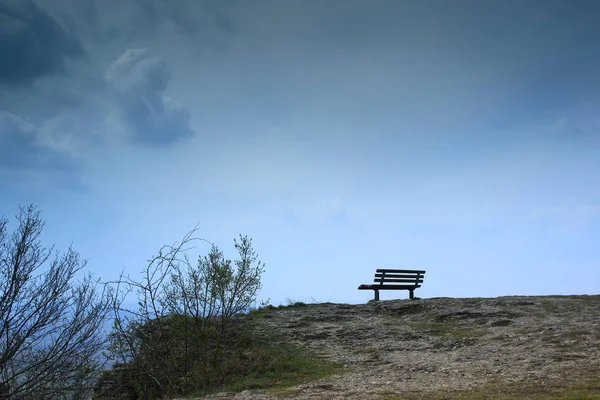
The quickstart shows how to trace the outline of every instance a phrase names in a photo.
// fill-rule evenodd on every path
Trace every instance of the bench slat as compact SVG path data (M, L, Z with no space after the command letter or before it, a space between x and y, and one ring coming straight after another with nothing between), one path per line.
M375 278L373 282L380 282L387 283L385 282L404 283L423 283L423 279L397 279L393 278L389 279L387 277L383 279L379 278Z
M361 290L407 290L419 288L422 286L420 285L379 285L361 284L358 289Z
M427 272L424 270L410 270L392 269L377 269L376 271L377 273L384 272L389 273L387 272L394 273L417 273L424 274Z
M423 275L421 274L414 274L412 275L408 274L404 274L380 273L376 273L375 276L377 278L382 278L380 277L389 278L410 278L414 279L418 277L423 277Z

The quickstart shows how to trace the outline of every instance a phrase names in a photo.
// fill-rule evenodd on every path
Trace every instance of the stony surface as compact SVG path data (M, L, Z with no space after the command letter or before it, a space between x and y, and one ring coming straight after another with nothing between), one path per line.
M219 393L212 398L261 399L285 398L294 399L375 399L394 394L465 389L490 383L575 381L600 374L600 296L546 296L533 297L470 298L466 299L440 298L372 302L362 305L332 304L313 304L272 310L268 318L256 319L260 329L279 331L294 342L344 365L348 372L317 382L309 382L278 393L263 391L245 391L241 393Z

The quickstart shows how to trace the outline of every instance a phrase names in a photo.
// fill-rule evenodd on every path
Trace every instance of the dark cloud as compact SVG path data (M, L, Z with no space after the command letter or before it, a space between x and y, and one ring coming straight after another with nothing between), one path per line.
M127 48L137 47L142 48L165 42L177 48L183 46L198 50L215 49L220 50L226 46L230 37L239 31L238 21L234 18L232 10L236 8L237 0L179 0L175 1L151 0L35 0L39 5L49 12L54 18L70 28L85 45L86 50L92 51L91 47L99 45L105 48L125 44Z
M193 37L195 41L204 42L218 40L221 34L232 34L237 32L239 28L230 13L237 1L227 0L189 0L173 1L151 0L135 0L127 2L130 14L127 20L134 24L124 24L117 29L123 33L127 32L130 37L138 35L149 36L157 35L164 24L173 24L179 33Z
M195 36L198 32L205 35L211 31L216 31L225 32L230 34L239 33L239 28L236 22L231 15L231 11L237 3L237 1L227 0L206 0L202 1L192 0L185 2L156 2L154 5L154 12L158 15L163 15L170 20L184 33Z
M194 135L189 126L190 113L186 108L164 94L171 76L166 64L162 59L152 56L147 50L139 49L130 49L123 53L109 68L106 75L106 80L112 85L118 107L118 113L128 135L135 141L159 144L169 144Z
M30 0L9 0L0 4L0 59L0 84L18 84L27 83L35 79L64 69L65 58L82 55L84 51L77 39L67 32L47 13Z
M44 142L35 126L18 116L8 112L0 111L0 170L13 170L11 171L40 169L53 170L69 170L75 166L74 162L68 155L53 147L50 142Z

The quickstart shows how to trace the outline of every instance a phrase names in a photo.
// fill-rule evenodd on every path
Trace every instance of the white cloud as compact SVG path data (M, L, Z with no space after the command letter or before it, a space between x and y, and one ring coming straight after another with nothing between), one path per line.
M0 111L0 168L4 168L14 170L43 168L48 169L69 169L75 166L70 154L51 140L51 139L44 136L37 126L17 115L4 111Z

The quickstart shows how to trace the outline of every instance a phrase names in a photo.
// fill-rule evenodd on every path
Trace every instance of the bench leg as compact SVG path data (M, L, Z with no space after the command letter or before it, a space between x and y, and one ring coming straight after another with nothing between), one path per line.
M414 299L414 290L409 290L409 297L410 299Z
M374 299L375 301L379 301L379 292L378 290L374 290Z

